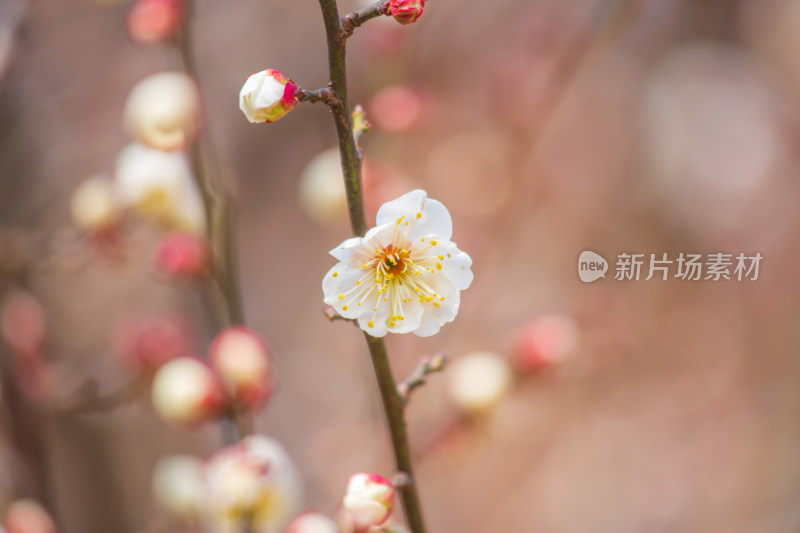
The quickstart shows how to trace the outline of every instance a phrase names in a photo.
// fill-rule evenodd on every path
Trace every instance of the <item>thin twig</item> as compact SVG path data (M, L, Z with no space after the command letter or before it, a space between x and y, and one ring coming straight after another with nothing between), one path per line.
M443 370L448 360L447 356L443 354L423 358L410 376L398 384L397 389L399 394L403 400L404 404L408 403L411 393L417 388L425 384L428 376L433 373L439 372Z
M330 88L325 88L307 91L301 87L297 87L295 94L299 101L313 103L322 102L330 106L340 105L341 104L337 101L333 92Z
M351 228L353 236L363 236L367 230L361 181L361 158L355 139L347 94L346 65L346 40L353 27L381 14L377 11L388 2L379 2L365 9L370 15L352 14L340 19L336 0L319 0L326 30L331 88L334 94L342 102L342 108L331 107L336 128L346 191ZM426 528L413 471L410 449L404 417L404 402L397 390L383 339L365 334L391 437L397 470L408 476L409 483L399 488L407 521L412 533L426 533Z
M105 395L99 395L97 382L91 378L74 393L75 398L68 403L52 405L53 412L57 414L75 414L106 413L114 410L132 401L143 389L146 382L143 375L139 375L117 390Z
M390 0L380 0L364 8L355 10L341 18L341 24L345 33L345 37L349 37L353 32L355 28L359 27L368 21L374 18L385 15L389 13Z

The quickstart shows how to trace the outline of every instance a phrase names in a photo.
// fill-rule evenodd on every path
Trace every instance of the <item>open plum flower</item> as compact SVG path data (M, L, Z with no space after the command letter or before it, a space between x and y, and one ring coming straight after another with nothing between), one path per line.
M330 252L339 262L323 278L324 303L332 306L343 317L357 320L359 327L374 337L381 337L388 333L414 333L422 338L436 334L442 326L455 318L460 304L460 291L468 288L472 281L471 258L450 241L452 233L452 220L445 206L436 200L428 199L425 190L415 190L383 205L378 211L375 228L370 229L365 236L349 238Z

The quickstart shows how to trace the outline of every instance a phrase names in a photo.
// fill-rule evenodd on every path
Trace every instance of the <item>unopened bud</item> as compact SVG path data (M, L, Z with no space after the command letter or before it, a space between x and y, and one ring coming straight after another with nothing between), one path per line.
M185 148L193 141L199 127L200 99L197 85L191 77L181 72L163 72L145 77L132 90L128 98L124 113L125 124L131 135L144 144L154 149L170 151Z
M101 232L114 226L119 219L120 210L112 181L101 174L85 180L72 193L70 204L72 218L76 226L81 229L94 232Z
M155 373L162 365L171 360L191 352L192 348L192 337L189 325L182 317L175 315L127 318L118 325L115 332L114 343L116 350L125 361L132 366L149 374Z
M338 533L338 529L334 521L328 517L322 514L314 512L308 512L300 515L293 519L285 533Z
M129 12L127 22L127 28L133 40L143 43L156 43L165 41L174 35L179 29L184 19L185 11L183 0L136 0Z
M169 280L180 279L200 279L209 273L208 262L209 257L207 241L198 234L187 232L174 232L162 238L155 251L154 264L157 274Z
M155 499L162 508L176 517L189 521L196 520L200 515L204 507L205 494L203 472L204 462L198 458L187 455L175 455L166 457L160 460L154 469L152 481L152 487Z
M392 512L395 496L395 489L389 481L379 475L373 474L360 473L352 476L349 480L345 496L343 500L343 505L353 529L354 533L364 533L374 526L380 526L388 520Z
M245 82L240 92L240 108L250 123L270 123L279 119L293 109L300 102L296 96L296 84L277 70L268 69L251 75Z
M154 376L152 387L152 403L156 412L165 420L183 425L193 425L210 419L218 415L224 400L220 384L215 374L201 361L192 357L180 357L170 361L161 367Z
M520 370L532 372L562 361L573 353L577 344L577 329L572 319L565 315L555 313L551 313L534 318L520 328L516 336L514 347L514 364Z
M455 404L469 414L477 414L488 411L494 407L504 398L510 387L512 380L512 375L509 366L504 358L496 354L488 352L475 352L455 359L449 367L447 373L449 394Z
M3 525L6 533L56 533L56 528L53 520L50 515L44 507L36 501L28 499L22 499L14 502L7 508L3 521Z
M0 311L0 331L9 347L20 354L29 355L39 352L44 344L46 333L46 320L44 310L38 300L30 294L21 290L15 290L3 302Z
M391 0L390 5L390 12L396 21L402 24L409 24L415 22L422 14L426 0Z
M274 379L269 352L265 343L255 332L243 327L231 327L221 332L214 340L209 351L209 362L221 378L224 386L236 405L250 411L261 409L267 404L273 391Z

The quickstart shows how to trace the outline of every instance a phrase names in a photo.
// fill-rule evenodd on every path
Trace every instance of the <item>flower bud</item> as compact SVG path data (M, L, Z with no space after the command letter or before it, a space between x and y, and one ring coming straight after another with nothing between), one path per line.
M198 458L187 455L172 455L160 460L153 471L152 488L156 501L164 510L177 517L187 521L194 521L199 517L204 507L205 495L203 467L203 462Z
M215 374L202 362L196 358L183 356L172 360L162 366L155 374L152 385L152 403L156 412L165 420L183 425L193 425L211 419L219 414L224 400L220 384Z
M237 406L249 411L261 409L266 406L273 391L273 373L268 350L264 342L254 331L241 327L231 327L221 332L214 340L209 351L209 362L220 377L229 395Z
M191 352L193 347L191 331L189 326L183 318L177 315L164 315L160 316L128 318L120 322L115 331L114 342L116 350L125 361L132 366L147 373L152 374L168 361Z
M573 321L567 316L556 313L551 313L534 318L522 326L517 333L514 345L514 364L519 370L528 371L535 371L560 361L570 356L574 352L577 342L577 330Z
M189 76L180 72L163 72L145 77L130 92L124 111L124 120L126 127L132 136L150 148L169 151L186 148L195 138L199 126L200 104L199 92L195 81Z
M427 104L420 92L406 85L393 85L384 88L375 93L369 104L370 116L371 121L381 130L389 132L398 132L410 129L419 124L423 119L425 115Z
M6 533L56 533L56 528L52 518L45 508L36 501L28 499L22 499L14 502L7 509L3 521L3 525Z
M45 341L47 326L44 310L38 300L30 294L21 290L14 290L3 302L0 311L0 332L9 347L19 354L24 355L32 355L41 351Z
M391 0L390 5L390 12L396 21L402 24L409 24L415 22L421 15L423 11L425 3L425 0Z
M176 33L182 24L184 16L184 9L183 0L136 0L128 13L127 28L133 40L142 43L156 43L165 41Z
M155 251L154 264L157 274L168 280L183 279L199 279L208 274L208 269L209 252L206 240L197 234L185 232L174 232L162 238Z
M250 123L271 123L281 118L295 107L299 101L296 95L296 84L277 70L268 69L251 75L245 82L240 92L240 108Z
M343 506L353 527L354 533L365 533L371 526L379 526L385 523L392 513L395 495L395 489L389 481L379 475L360 473L352 476L349 481L343 502Z
M112 182L104 176L98 175L87 179L77 186L72 194L70 204L72 220L79 229L95 232L100 232L110 229L118 222L120 213L118 203Z
M311 159L303 171L299 183L299 196L300 204L306 214L318 222L327 223L339 220L345 220L347 209L347 202L346 193L343 182L339 151L338 148L334 147L323 151Z
M180 229L200 233L205 229L205 215L201 198L193 179L186 156L180 152L167 152L151 149L134 142L122 150L118 157L115 178L115 185L117 196L124 207L130 207L143 216L166 228Z
M259 435L252 435L242 440L239 444L225 448L210 458L205 467L208 502L206 517L210 531L240 531L245 520L249 521L250 531L261 533L279 533L290 517L296 513L300 497L297 473L288 455L281 445L272 439Z
M338 529L335 522L328 517L322 514L314 512L307 512L296 517L289 525L285 533L338 533Z
M479 414L487 411L496 406L509 390L513 378L509 366L504 358L496 354L488 352L475 352L455 359L448 369L447 373L449 394L454 403L461 409L469 414Z

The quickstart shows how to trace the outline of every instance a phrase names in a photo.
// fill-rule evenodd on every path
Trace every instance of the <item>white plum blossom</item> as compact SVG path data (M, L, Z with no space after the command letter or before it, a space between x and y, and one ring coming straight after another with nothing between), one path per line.
M468 288L472 281L471 258L450 241L452 233L452 222L449 213L443 204L428 197L424 190L415 190L385 204L379 209L376 219L377 226L369 230L364 237L349 238L330 252L339 262L323 278L324 302L332 306L343 317L356 320L361 329L376 337L381 337L388 333L414 333L422 338L439 332L441 326L455 319L460 303L460 291Z

